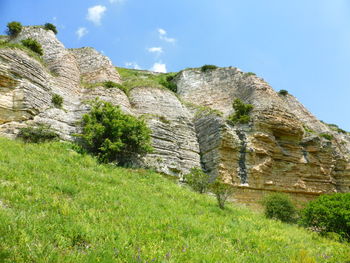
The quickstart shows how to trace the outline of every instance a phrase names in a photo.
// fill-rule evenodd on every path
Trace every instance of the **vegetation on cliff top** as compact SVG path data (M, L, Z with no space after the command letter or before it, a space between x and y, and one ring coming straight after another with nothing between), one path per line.
M24 143L0 138L0 262L153 262L213 262L348 262L350 255L350 246L326 239L298 227L267 219L262 215L250 212L248 209L229 204L225 210L221 210L213 197L195 193L186 188L182 188L156 173L144 170L133 170L100 164L92 157L76 153L69 144L56 142L37 145Z
M21 40L22 45L28 48L34 52L41 56L43 55L43 49L40 43L36 40L31 38L26 38L28 39Z
M29 48L20 43L10 43L6 41L0 40L0 49L6 48L13 49L19 49L25 52L31 57L35 59L41 63L41 64L45 66L45 63L41 57L35 52Z
M177 90L176 84L172 81L174 77L177 73L154 73L149 71L141 70L130 69L117 67L117 70L123 82L122 84L125 88L125 90L129 91L136 87L151 87L160 88L164 89L165 88L174 92L178 91Z
M217 69L218 67L215 65L204 65L200 68L202 72L206 72Z
M16 21L12 21L7 24L7 28L6 32L9 36L14 37L15 37L21 32L23 27L21 23Z
M55 25L51 23L47 23L44 25L44 29L46 30L50 30L56 34L58 33L57 29Z
M94 88L100 86L108 88L118 88L123 91L127 96L133 88L138 87L147 87L165 89L175 92L177 91L177 87L173 80L174 76L178 73L156 73L144 70L140 70L117 67L116 68L122 80L122 84L115 83L110 81L108 81L101 83L95 83L91 84L83 83L81 84L87 88Z

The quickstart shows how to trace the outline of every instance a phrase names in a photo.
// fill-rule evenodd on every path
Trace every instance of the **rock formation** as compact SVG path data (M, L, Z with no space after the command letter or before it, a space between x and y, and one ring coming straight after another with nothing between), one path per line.
M341 192L350 192L349 184L350 174L350 136L333 130L328 126L318 120L301 104L291 95L282 95L277 93L263 80L253 75L244 73L235 68L216 69L208 73L204 73L199 70L192 70L184 71L177 76L178 92L185 100L215 109L223 112L221 116L209 111L194 118L195 127L197 131L203 167L214 176L220 176L227 182L237 186L236 196L247 201L253 200L263 192L272 191L288 192L305 199L324 193ZM233 126L224 121L232 111L232 102L234 98L239 98L246 102L254 105L252 120L249 124L237 124ZM323 132L334 136L330 141L320 136Z
M178 88L178 95L166 89L144 86L133 88L128 95L118 88L107 89L102 86L103 81L123 82L109 59L91 48L67 49L57 39L53 32L37 27L27 27L10 42L17 43L26 38L34 38L42 44L44 51L41 62L20 49L0 48L0 135L15 138L19 128L32 124L43 123L50 124L63 140L74 140L73 134L79 132L79 119L89 109L84 101L98 97L120 107L124 111L130 114L147 116L147 122L152 131L152 140L155 151L140 160L144 165L165 173L179 176L188 172L191 167L201 167L213 177L218 177L237 188L236 197L246 201L253 200L263 193L270 191L287 192L298 196L302 199L308 199L323 193L342 192L350 192L350 137L348 133L342 133L319 121L292 95L283 95L276 92L262 79L254 75L245 73L236 68L219 68L203 72L199 69L190 69L180 72L174 79ZM235 98L254 105L249 124L230 124L226 118L233 112L232 103ZM51 101L53 93L63 96L64 103L62 108L56 108ZM322 132L333 136L331 140L321 137ZM87 88L93 83L93 88Z

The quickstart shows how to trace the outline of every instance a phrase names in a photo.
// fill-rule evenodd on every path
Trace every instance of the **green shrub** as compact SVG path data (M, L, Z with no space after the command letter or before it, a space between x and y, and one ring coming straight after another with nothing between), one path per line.
M106 88L113 88L118 87L119 84L116 83L112 81L105 81L104 83L103 81L103 86Z
M278 92L279 94L284 96L288 95L288 91L283 89Z
M38 41L34 39L29 38L21 41L21 42L23 45L31 50L41 56L43 55L43 50L41 45Z
M211 184L210 188L211 190L215 195L218 202L219 207L222 209L226 208L225 207L225 204L227 200L234 192L233 186L232 186L228 184L224 183L218 179L217 178L215 182Z
M121 84L117 84L116 88L120 89L122 91L127 95L129 95L129 91L128 87L125 86Z
M250 117L249 115L252 109L253 109L253 105L251 104L246 104L244 103L239 99L238 98L234 100L233 105L233 109L236 111L228 117L228 120L235 124L238 123L244 124L249 123L250 119Z
M292 222L295 220L296 216L296 212L297 212L295 207L288 196L285 194L278 193L274 193L269 195L264 198L263 203L266 217L269 218L281 220L283 222Z
M244 74L246 77L252 76L256 76L256 74L252 72L248 72Z
M19 134L18 132L18 137L24 141L30 143L41 143L43 142L56 140L60 137L53 131L52 131L49 125L41 124L40 124L36 126L30 126L23 128L21 128Z
M54 32L54 34L57 34L58 33L57 29L55 25L51 23L47 23L44 25L44 29L46 30L50 30Z
M190 173L185 175L184 178L187 184L195 191L200 193L204 193L208 191L211 182L210 178L211 179L209 175L205 173L199 168L192 168L190 172Z
M63 101L63 97L57 94L53 94L52 96L52 100L51 101L54 105L54 106L58 108L62 108Z
M78 143L88 152L97 156L100 162L104 162L104 163L116 161L120 165L127 166L135 155L142 155L152 151L151 142L151 131L143 120L128 114L123 113L119 107L97 99L89 103L92 107L90 112L83 115L82 122L82 134L76 136L80 137Z
M102 83L103 86L108 89L113 88L117 88L121 90L127 95L129 94L129 88L127 86L113 82L114 81L106 81Z
M333 135L326 133L320 133L319 136L326 139L326 140L330 140L329 141L333 139Z
M20 22L14 21L7 24L7 34L10 36L14 37L18 35L22 30L22 24Z
M177 86L175 82L173 81L175 74L173 73L170 74L172 75L166 75L164 76L159 78L159 84L160 84L166 88L176 93L177 91Z
M310 202L302 211L302 217L301 221L304 226L312 228L317 230L323 234L330 232L336 233L340 235L341 237L350 241L350 193L337 193L330 195L322 195L315 200Z
M334 124L325 124L328 125L330 129L339 133L347 134L348 132L340 128L338 125Z
M34 52L30 49L19 43L11 43L4 41L0 41L0 49L6 48L13 49L18 49L24 51L26 54L35 59L44 66L46 66L46 65L42 58L38 54Z
M306 132L311 133L315 133L315 131L308 127L309 126L303 125L303 127L305 131Z
M201 71L203 72L206 72L212 70L219 68L218 67L214 65L204 65L201 67Z

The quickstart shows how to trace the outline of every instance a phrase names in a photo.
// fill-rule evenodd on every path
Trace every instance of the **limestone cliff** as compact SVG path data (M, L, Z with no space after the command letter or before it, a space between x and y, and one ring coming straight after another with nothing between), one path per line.
M127 95L118 88L110 89L104 88L101 83L105 81L121 82L119 75L109 59L92 48L66 49L62 43L58 41L54 33L39 27L25 27L19 35L10 41L18 44L22 39L31 38L36 39L42 46L44 50L43 61L37 61L22 50L5 48L0 49L0 135L15 138L20 128L29 124L42 123L50 124L63 140L73 140L72 135L79 132L79 122L82 115L88 111L88 107L85 102L98 97L115 105L119 105L122 110L130 114L139 115L147 114L148 123L152 131L153 144L155 151L141 161L143 165L156 168L162 172L174 175L187 172L193 167L200 166L199 148L191 115L187 109L171 91L163 89L144 87L136 87ZM63 96L63 109L55 108L51 101L53 93ZM94 84L92 88L88 86Z
M178 93L187 101L205 106L221 111L222 115L217 115L210 112L199 114L194 120L199 142L203 167L214 176L222 176L227 182L237 186L236 196L247 201L255 199L261 192L272 191L288 192L306 198L325 193L349 191L350 167L350 136L332 129L317 119L291 95L281 95L273 90L268 84L261 79L253 75L244 73L235 68L215 69L205 74L199 70L187 70L177 75ZM233 111L232 102L234 98L239 98L246 102L254 105L252 120L249 124L237 124L233 127L225 121L227 116ZM325 132L333 136L331 142L319 135Z
M35 123L48 123L65 140L73 140L72 134L79 132L79 121L83 113L89 110L84 101L98 97L121 107L123 111L135 115L147 115L148 124L152 131L152 140L155 151L139 161L144 165L168 174L179 175L188 172L190 168L201 166L214 177L220 176L223 180L237 188L236 197L248 201L267 191L279 191L292 193L305 198L325 193L350 191L350 137L348 133L343 133L319 121L292 95L282 95L276 92L263 80L254 75L245 73L236 68L220 68L203 72L199 69L190 69L180 72L175 78L178 90L177 94L165 89L143 85L134 88L127 94L118 88L106 89L100 84L106 80L122 84L122 79L108 58L91 48L66 49L53 33L38 27L26 27L16 38L10 40L15 43L29 37L37 40L42 44L44 51L41 62L20 49L0 48L0 135L14 138L20 127ZM236 98L254 105L249 124L231 124L226 121L228 115L233 112L232 101ZM53 93L61 95L64 100L63 109L55 108L51 101ZM334 137L330 141L322 137L321 133L328 133Z

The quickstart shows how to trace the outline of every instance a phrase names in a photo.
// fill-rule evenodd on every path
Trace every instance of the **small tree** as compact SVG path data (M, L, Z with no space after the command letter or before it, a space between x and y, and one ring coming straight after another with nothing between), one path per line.
M55 25L51 23L47 23L44 25L44 29L46 30L50 30L54 32L54 34L57 34L58 33L57 29Z
M204 65L201 67L201 71L204 72L210 71L219 68L215 65Z
M218 202L219 207L222 209L226 208L225 207L225 204L227 200L234 192L234 190L232 186L228 184L224 183L218 179L215 179L217 180L213 183L212 184L210 188L211 190L215 195Z
M22 44L26 47L30 49L34 52L41 56L43 55L43 50L41 45L38 41L34 39L29 38L21 41Z
M322 195L315 200L310 202L304 209L302 212L302 217L301 221L304 226L313 228L319 230L323 234L330 232L336 233L345 239L350 240L350 193L337 193L330 195Z
M97 156L100 161L105 163L110 162L117 161L118 164L123 165L129 164L131 159L136 155L142 155L152 151L151 142L151 131L143 120L128 114L123 113L119 107L97 99L89 103L92 107L90 112L83 115L82 122L82 134L78 135L81 139L79 142L84 149Z
M112 81L106 81L102 83L104 84L103 85L104 87L109 89L110 88L114 88L119 86L121 84L118 84Z
M184 178L188 185L195 191L200 193L204 193L207 192L210 185L211 179L210 181L210 176L202 171L202 169L198 168L192 168L190 173L185 175Z
M228 117L228 121L229 120L235 124L235 123L239 123L244 124L249 122L250 120L250 113L253 108L253 105L251 104L246 104L244 103L239 99L238 98L234 100L233 105L233 109L236 111Z
M10 36L15 37L21 32L22 28L22 24L20 22L14 21L7 24L7 29L6 33Z
M54 105L54 106L58 108L62 108L63 101L63 97L57 94L53 94L52 96L52 100L51 101Z
M279 94L284 96L288 95L288 91L283 89L278 92Z
M177 91L177 86L175 82L173 81L176 74L174 73L168 73L167 75L163 76L159 79L159 84L160 84L166 88L176 93Z
M265 213L266 217L280 220L284 222L293 222L295 219L296 215L296 211L295 207L289 198L286 194L278 193L273 193L275 194L271 194L264 198L263 203L263 204L265 208Z

